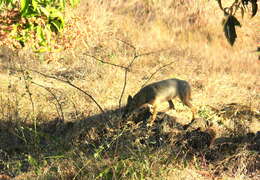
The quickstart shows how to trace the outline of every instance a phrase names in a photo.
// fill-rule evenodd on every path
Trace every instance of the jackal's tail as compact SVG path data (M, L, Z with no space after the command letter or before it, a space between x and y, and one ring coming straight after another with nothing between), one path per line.
M191 89L190 85L186 82L182 82L178 84L178 91L180 99L184 102L190 102L188 101L192 100L191 95Z

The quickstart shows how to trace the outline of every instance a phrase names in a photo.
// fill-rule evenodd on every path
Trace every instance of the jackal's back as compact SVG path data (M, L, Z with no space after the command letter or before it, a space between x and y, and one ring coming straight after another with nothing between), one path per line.
M177 96L179 95L186 94L181 92L183 91L187 91L185 90L190 89L188 84L186 81L177 79L168 79L166 80L165 80L153 83L148 85L143 88L134 96L134 100L137 102L137 106L140 105L144 104L156 99L158 102L172 99Z

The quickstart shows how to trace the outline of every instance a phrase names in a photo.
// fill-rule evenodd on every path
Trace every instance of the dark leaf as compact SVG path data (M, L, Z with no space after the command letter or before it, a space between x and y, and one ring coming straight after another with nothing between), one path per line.
M241 11L241 15L243 19L244 16L244 8L242 7L240 9Z
M242 4L245 6L246 5L248 5L249 0L242 0Z
M250 1L252 4L252 16L250 17L254 17L257 13L258 8L257 1L258 0L250 0Z
M233 46L234 43L237 37L236 30L235 31L235 26L241 26L240 22L233 16L231 15L229 15L226 19L224 23L224 32L227 39L229 43Z
M239 21L238 21L236 17L231 15L230 18L234 25L237 26L241 27L241 25Z
M25 42L21 40L18 41L22 47L25 47Z

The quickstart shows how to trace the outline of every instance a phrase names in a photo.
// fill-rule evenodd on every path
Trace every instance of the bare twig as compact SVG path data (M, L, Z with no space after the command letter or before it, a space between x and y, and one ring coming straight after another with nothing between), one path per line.
M164 48L166 49L162 49L155 51L148 52L140 54L137 54L138 58L140 56L145 56L158 53L166 51L170 49L171 48Z
M22 74L25 85L26 90L29 96L32 107L33 115L35 113L35 109L34 102L32 96L32 94L30 90L28 79L29 79L28 75L26 75L26 74L23 67L20 65L20 67Z
M25 71L25 67L23 66L20 58L18 57L19 62L20 70L22 74L23 80L25 84L25 86L26 92L27 92L31 103L32 109L33 118L34 130L35 142L37 142L37 120L35 114L35 107L32 95L30 88L31 78L29 75L29 73ZM37 143L33 144L36 145L36 144ZM10 68L11 70L11 67Z
M150 75L150 76L141 87L142 88L150 81L155 74L164 68L174 63L175 62L171 62L171 63L166 64L157 69L155 72Z
M218 4L219 4L219 8L223 11L224 11L221 0L217 0Z
M134 49L135 51L136 49L136 47L129 43L123 40L117 38L115 39L121 42Z
M102 63L110 65L124 69L128 68L117 64L116 64L105 61L102 60L92 55L85 53L83 54L94 59Z
M124 82L121 94L119 100L119 108L121 108L122 97L123 97L126 87L127 83L127 78L128 72L135 60L136 59L139 57L136 55L136 51L135 50L135 54L133 58L129 64L128 65L126 69L125 68L124 78Z
M121 94L119 100L119 108L121 108L121 103L124 92L126 88L127 80L127 75L128 71L126 70L124 74L124 82Z
M59 107L59 111L57 110L58 115L60 115L61 112L61 116L63 122L65 120L64 115L62 108L62 106L60 102L56 96L50 89L50 88L44 86L40 84L36 83L33 81L32 80L32 84L34 84L44 89L50 93L56 101ZM60 114L59 112L60 110Z
M66 83L80 91L89 97L98 107L103 114L104 112L103 108L99 105L99 104L94 98L94 97L80 88L73 84L69 81L66 82Z
M89 54L85 53L85 55L94 59L102 63L117 67L118 67L124 70L125 71L124 76L124 81L122 90L120 95L119 102L119 108L121 108L121 104L122 100L127 84L127 79L128 73L130 70L132 66L136 59L142 56L146 56L157 53L168 50L170 48L163 49L156 51L154 51L143 53L138 54L135 46L131 44L130 43L120 39L115 39L123 43L132 48L133 48L134 52L133 57L129 64L126 66L124 66L108 62L94 56ZM65 82L72 86L69 82Z
M128 65L126 69L125 68L124 81L123 87L119 100L119 108L121 108L121 104L122 98L124 94L126 88L127 82L127 78L128 72L131 68L134 62L138 57L145 56L153 54L164 51L168 50L169 48L165 49L163 49L156 51L146 52L148 53L137 54L135 50L135 52L134 56L130 63ZM133 46L134 49L137 49L132 45L129 46Z
M23 80L25 84L25 87L26 91L28 94L31 104L32 108L32 112L34 121L33 120L34 124L34 134L36 139L37 129L37 123L35 115L35 107L32 95L30 88L31 77L29 76L28 72L25 72L25 67L23 66L20 58L18 58L19 62L19 65L20 71L22 75ZM9 70L12 70L11 66L10 65Z
M101 112L104 113L104 110L103 109L95 99L95 98L88 93L83 90L69 81L69 80L66 79L66 80L61 79L54 76L48 75L38 71L31 69L26 69L28 70L39 74L45 77L57 80L67 84L71 86L80 91L89 97L98 107Z

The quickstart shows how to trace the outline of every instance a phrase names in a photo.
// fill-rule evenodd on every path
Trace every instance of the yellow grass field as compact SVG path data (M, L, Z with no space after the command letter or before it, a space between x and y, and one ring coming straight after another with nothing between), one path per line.
M238 14L242 27L236 28L238 37L233 47L229 45L224 35L222 23L223 14L216 1L193 0L127 0L82 1L76 8L65 10L67 26L58 39L56 52L33 53L29 45L19 50L12 48L13 39L7 38L0 42L0 178L33 179L197 179L258 179L260 170L260 68L259 53L255 51L260 45L260 13L253 18L247 15L243 18ZM195 128L187 132L173 126L166 132L159 132L160 146L149 130L143 130L139 123L130 122L122 118L120 112L126 103L129 94L134 95L143 85L168 78L179 78L188 81L192 88L192 104L198 108L198 119L208 122L212 127L199 130ZM183 125L190 122L191 112L177 100L173 100L177 109L158 116L158 122L173 119L175 124ZM192 132L207 133L209 128L215 132L213 145L206 147L194 148L189 140L200 142L204 139L194 140ZM147 118L142 112L131 119L141 121ZM223 1L224 6L230 5L230 1ZM125 79L126 67L130 64L129 68ZM97 102L104 112L102 112L93 99ZM167 106L167 102L160 107ZM155 146L151 141L156 141Z

